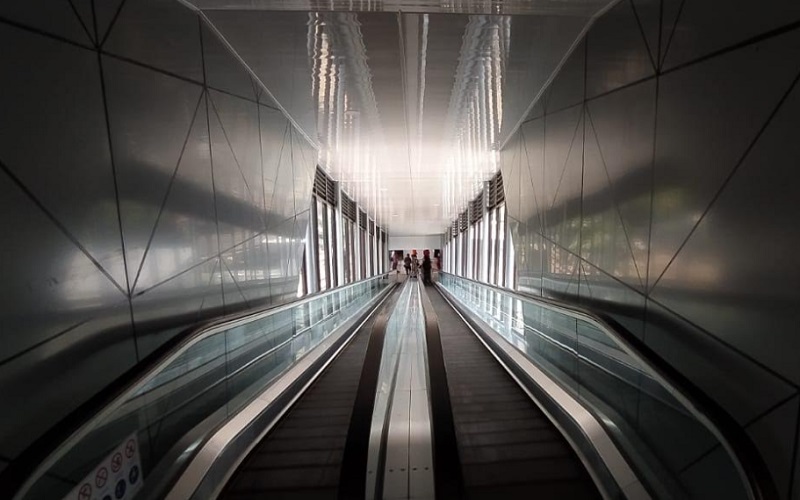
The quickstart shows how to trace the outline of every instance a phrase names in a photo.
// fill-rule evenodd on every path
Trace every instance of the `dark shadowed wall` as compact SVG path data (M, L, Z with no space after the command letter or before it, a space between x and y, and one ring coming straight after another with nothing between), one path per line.
M623 0L595 23L502 152L502 167L516 253L519 288L534 294L580 301L610 313L713 396L735 417L759 446L784 498L800 498L798 452L798 389L800 382L800 282L797 186L800 181L800 3L788 1L718 3L698 0ZM713 454L684 468L687 475L703 472Z

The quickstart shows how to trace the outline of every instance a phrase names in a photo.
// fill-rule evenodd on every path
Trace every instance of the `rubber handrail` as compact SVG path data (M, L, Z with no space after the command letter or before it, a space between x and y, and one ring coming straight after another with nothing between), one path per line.
M387 327L400 295L398 294L389 298L372 324L352 411L342 457L339 480L338 498L342 500L357 500L366 498L365 487L367 483L367 468L371 429ZM377 479L376 483L378 491L382 491L383 464L376 469Z
M438 316L424 286L419 288L426 329L426 344L428 355L428 371L434 452L434 482L436 498L446 499L451 498L464 498L464 482L462 473L453 413L439 325Z
M593 324L616 342L624 351L642 364L650 373L657 380L702 423L714 434L731 457L748 491L749 498L756 500L777 500L779 496L773 479L758 449L743 429L727 411L698 386L622 325L608 315L568 303L547 298L539 297L440 271L441 274L476 284L516 298L531 303L550 309Z

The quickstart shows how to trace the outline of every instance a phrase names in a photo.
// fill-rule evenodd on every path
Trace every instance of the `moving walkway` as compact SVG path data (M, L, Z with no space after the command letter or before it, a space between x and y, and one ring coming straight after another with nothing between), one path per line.
M227 317L184 334L44 436L0 475L0 497L5 498L194 498L252 499L259 498L548 498L571 499L610 498L777 498L768 472L744 433L709 399L616 324L584 310L444 274L434 288L380 276L280 306Z

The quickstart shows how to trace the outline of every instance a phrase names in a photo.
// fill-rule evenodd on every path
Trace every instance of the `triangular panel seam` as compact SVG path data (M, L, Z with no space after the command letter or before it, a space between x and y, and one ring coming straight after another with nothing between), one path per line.
M722 194L727 186L738 171L770 124L792 92L800 79L800 73L798 73L793 80L789 87L782 96L764 123L749 144L747 148L723 181L690 231L657 279L650 288L650 291L654 290L657 285L686 245L705 218Z

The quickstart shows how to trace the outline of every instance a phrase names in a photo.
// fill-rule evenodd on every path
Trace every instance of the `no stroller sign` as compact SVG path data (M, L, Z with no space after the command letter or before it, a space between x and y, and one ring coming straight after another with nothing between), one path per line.
M124 440L80 482L64 500L122 500L131 499L142 486L143 482L137 435L134 433Z

